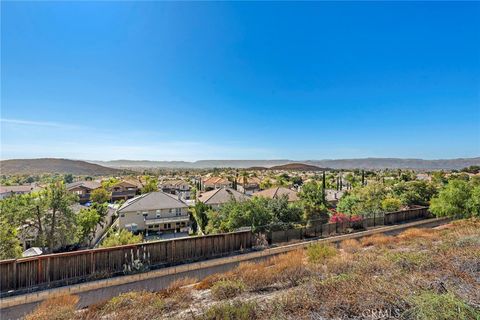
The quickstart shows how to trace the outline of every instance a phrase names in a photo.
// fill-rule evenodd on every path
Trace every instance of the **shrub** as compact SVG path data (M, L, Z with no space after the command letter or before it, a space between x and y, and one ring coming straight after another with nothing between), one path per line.
M195 285L195 289L199 290L203 290L210 289L216 282L226 278L226 274L220 274L216 273L208 276Z
M384 235L385 234L376 234L371 236L362 238L361 237L360 242L364 247L369 246L384 246L392 244L395 239L393 237Z
M318 263L322 262L327 259L336 255L337 251L333 246L319 243L315 244L312 244L308 246L306 251L307 255L308 261L312 263Z
M242 293L245 289L244 283L238 280L222 280L217 282L212 286L211 291L213 297L218 300L229 299L234 297Z
M402 268L410 271L419 269L423 269L429 266L433 263L429 255L423 252L396 252L394 253L390 253L386 255L387 259L393 262Z
M212 319L213 320L249 320L257 318L258 310L257 312L258 306L253 302L239 302L237 301L232 303L227 302L215 305L206 310L200 319L208 320Z
M299 284L303 279L309 275L309 272L305 266L304 261L304 254L303 250L298 250L283 254L275 257L269 261L273 263L269 269L275 276L278 281L285 284L289 286L295 286Z
M354 239L349 239L342 241L340 244L340 248L346 252L350 253L354 253L360 250L361 249L361 245L358 240Z
M103 310L107 312L126 310L130 310L132 308L142 308L153 305L159 305L163 306L163 302L161 298L155 293L144 291L130 291L125 293L124 293L110 299L104 307Z
M186 287L193 284L197 282L197 279L193 278L187 278L182 278L174 280L166 289L161 292L162 296L165 297L169 297L182 290L186 290L185 286Z
M397 235L399 236L396 237L402 240L406 240L419 239L419 238L424 239L428 239L432 240L438 238L438 236L435 231L435 230L430 229L410 228Z
M26 320L61 320L66 319L73 318L79 298L73 295L65 295L46 300L41 303L34 311L25 317Z
M406 312L406 317L410 319L427 320L445 320L449 319L468 320L480 319L480 311L476 310L460 299L451 293L439 294L427 291L411 298L413 307Z

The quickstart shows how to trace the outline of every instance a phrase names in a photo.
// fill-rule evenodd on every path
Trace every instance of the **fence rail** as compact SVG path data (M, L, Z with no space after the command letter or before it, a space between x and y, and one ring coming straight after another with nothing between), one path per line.
M3 296L104 278L135 272L139 272L171 265L196 261L223 256L251 249L258 244L255 240L258 235L254 235L250 230L238 232L159 241L108 248L103 248L25 258L0 261L0 294ZM428 208L423 208L381 214L355 222L330 223L264 233L260 236L271 244L316 237L326 237L352 231L349 229L359 229L377 226L394 224L429 217Z
M365 217L358 221L351 221L313 225L298 228L275 231L271 231L267 233L267 239L269 244L275 244L287 242L294 240L299 240L317 237L324 237L349 232L353 230L365 229L378 226L389 225L417 219L425 218L429 216L428 207L419 208L394 212L374 214L370 217Z
M3 293L14 290L28 291L65 285L135 272L139 272L176 264L223 256L244 250L252 249L252 233L248 231L159 241L108 248L95 249L25 258L0 261L0 292Z

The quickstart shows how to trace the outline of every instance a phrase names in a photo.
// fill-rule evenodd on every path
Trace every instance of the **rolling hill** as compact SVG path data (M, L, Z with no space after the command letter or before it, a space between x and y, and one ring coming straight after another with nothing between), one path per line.
M301 163L290 163L283 165L275 166L268 168L271 170L282 170L301 171L320 171L325 169L317 166Z
M370 158L348 159L304 160L289 160L285 159L273 160L201 160L192 162L182 161L160 161L138 160L89 161L100 165L115 168L194 168L200 169L217 168L258 168L262 167L267 168L295 163L301 163L321 168L344 169L353 169L357 168L370 169L387 169L385 168L398 169L431 170L442 170L461 169L473 165L480 165L480 157L470 158L444 159L435 160L392 158Z
M27 174L49 174L56 173L63 174L86 175L96 176L101 175L114 175L121 174L124 170L106 167L96 164L83 161L51 158L43 158L41 159L17 159L0 161L0 171L2 175Z

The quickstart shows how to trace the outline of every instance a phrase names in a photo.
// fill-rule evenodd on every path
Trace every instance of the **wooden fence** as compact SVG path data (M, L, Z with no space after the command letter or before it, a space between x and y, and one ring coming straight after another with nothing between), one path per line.
M103 248L25 258L0 261L0 293L7 296L9 291L25 292L65 285L153 269L166 266L223 256L252 248L253 239L251 231L239 232L159 241L108 248Z
M348 221L344 222L331 223L314 225L298 228L289 229L277 231L272 231L267 234L267 239L270 244L282 243L294 240L299 240L318 237L326 237L345 233L351 230L365 229L377 226L390 225L414 220L429 217L428 207L415 208L417 209L404 210L395 212L374 214L370 217L364 217L362 220L353 222Z

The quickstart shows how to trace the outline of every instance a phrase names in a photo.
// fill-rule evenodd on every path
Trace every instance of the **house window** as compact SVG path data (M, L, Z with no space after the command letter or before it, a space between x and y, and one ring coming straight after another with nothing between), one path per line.
M167 224L164 224L164 229L167 229Z

